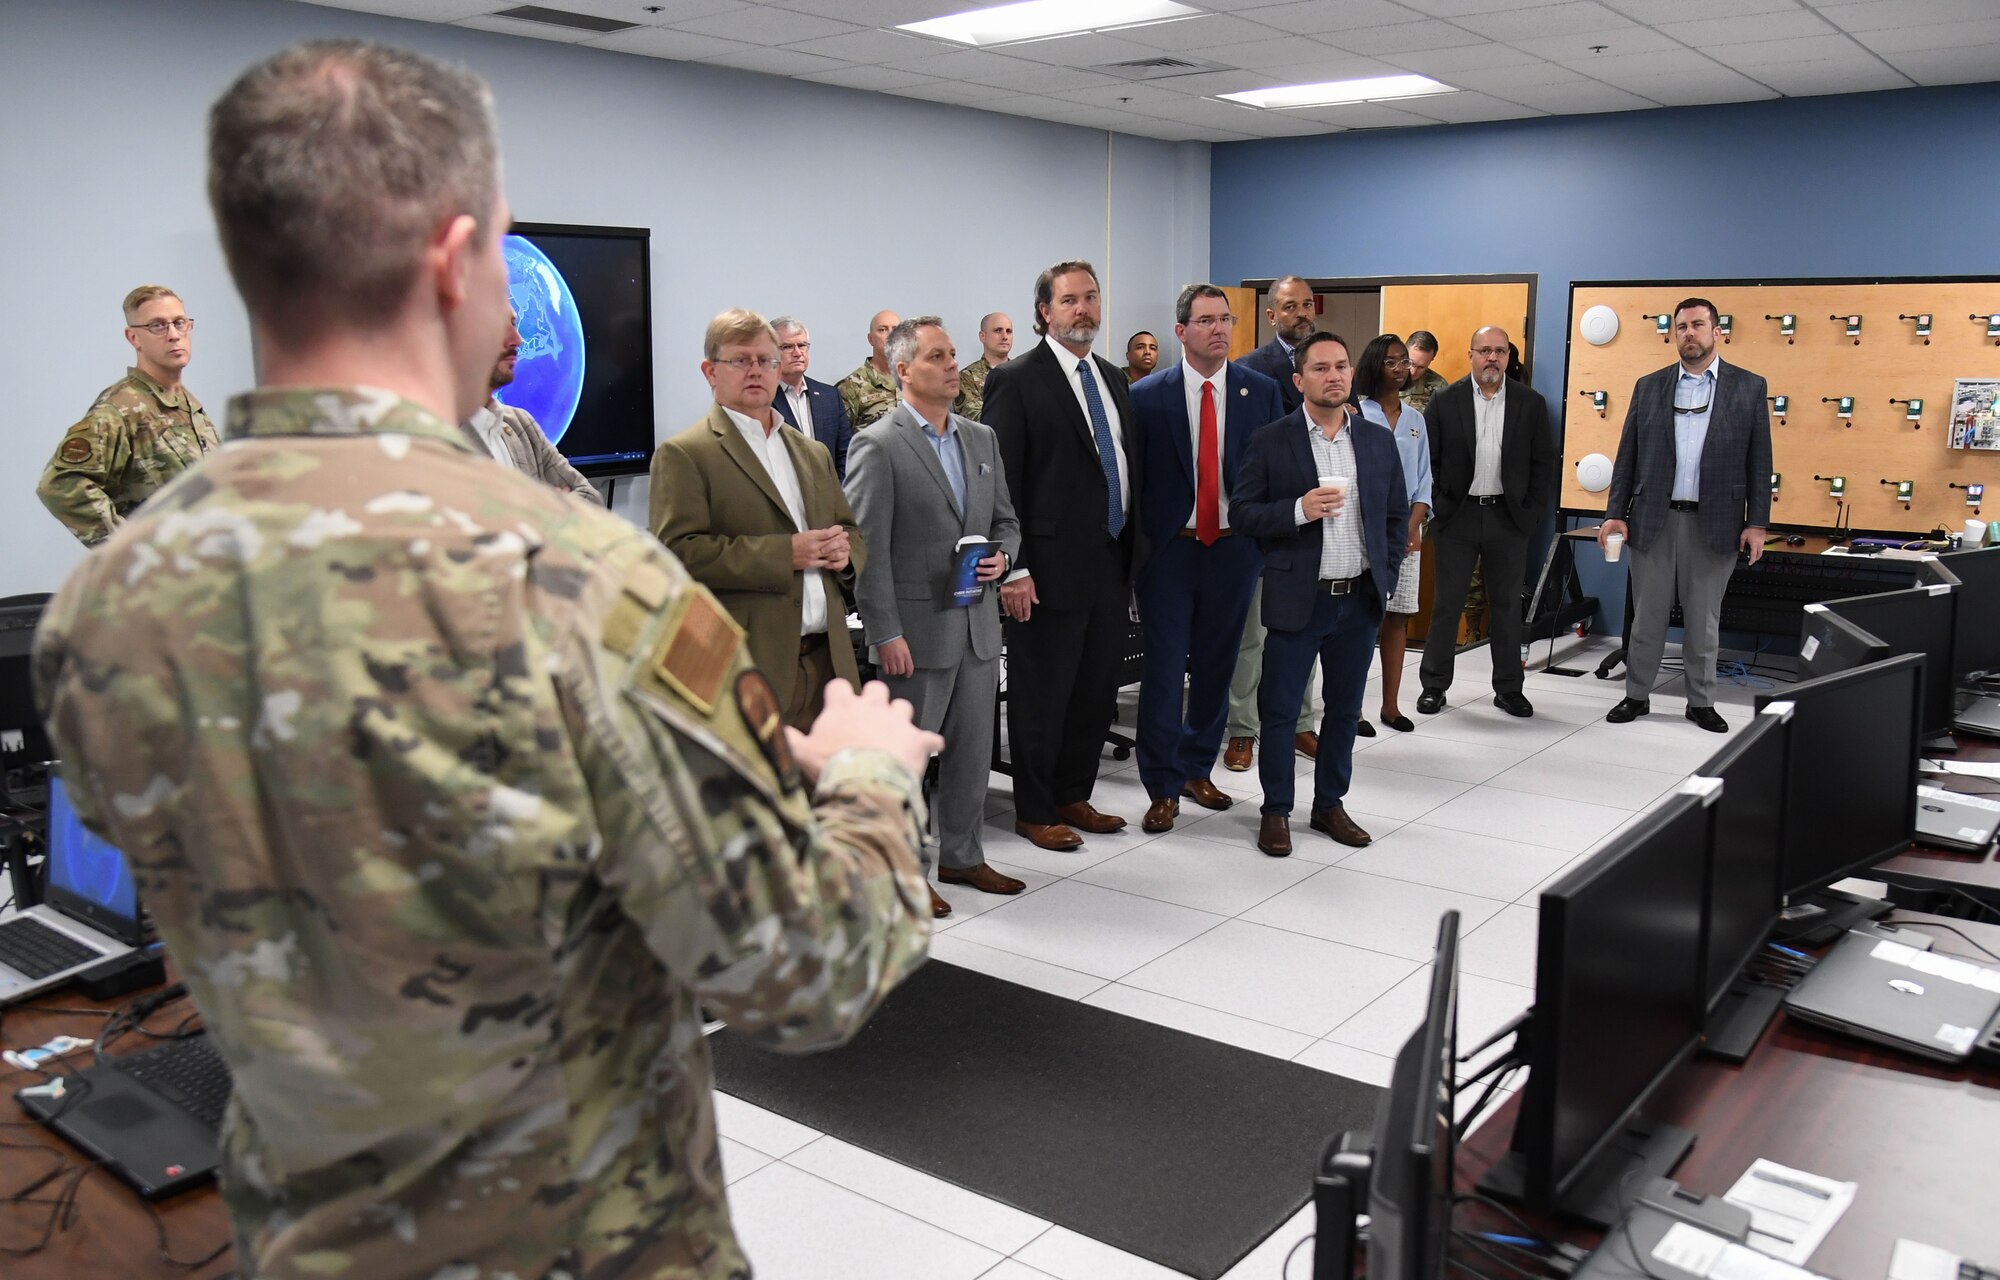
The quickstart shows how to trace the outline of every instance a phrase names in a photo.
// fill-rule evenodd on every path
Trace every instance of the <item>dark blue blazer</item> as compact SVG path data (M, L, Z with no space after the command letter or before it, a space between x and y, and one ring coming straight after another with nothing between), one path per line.
M1132 384L1129 394L1136 425L1144 440L1144 471L1139 481L1144 498L1142 509L1145 533L1152 546L1157 548L1191 523L1196 495L1196 468L1183 364L1177 362ZM1284 415L1278 387L1271 379L1232 362L1225 366L1220 412L1223 422L1220 483L1223 493L1232 495L1254 432Z
M1271 378L1278 384L1284 412L1297 410L1302 402L1302 395L1293 380L1295 367L1292 355L1275 335L1270 341L1241 358L1240 365Z
M1261 618L1268 628L1294 632L1309 624L1316 596L1324 524L1315 521L1301 528L1294 520L1295 502L1317 484L1317 470L1307 433L1308 421L1301 407L1255 434L1231 497L1231 527L1257 537L1265 555ZM1371 425L1355 413L1345 429L1351 434L1359 476L1357 489L1348 499L1360 503L1364 549L1379 596L1378 611L1393 593L1406 544L1409 503L1400 459L1391 433L1366 429Z
M844 402L833 385L816 380L807 375L804 379L813 420L813 435L831 453L838 478L844 482L848 451L852 432ZM775 409L792 427L799 427L784 388L781 383L775 393Z

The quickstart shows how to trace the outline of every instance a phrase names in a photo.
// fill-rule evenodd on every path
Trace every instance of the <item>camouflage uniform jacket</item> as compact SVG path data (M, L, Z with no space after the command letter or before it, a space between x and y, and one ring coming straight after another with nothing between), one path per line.
M67 431L43 473L36 490L43 504L85 545L95 545L109 535L132 510L219 444L218 434L197 398L184 386L168 390L134 367L97 397L88 413Z
M890 373L877 371L871 362L864 360L858 368L837 384L837 389L847 410L852 429L859 430L873 423L894 408L901 397Z
M991 367L982 355L980 359L961 369L959 393L952 406L951 412L975 421L979 420L983 403L984 384Z
M690 1280L750 1275L729 1221L698 1000L746 1034L794 1052L843 1042L928 951L929 902L914 851L923 814L912 777L885 753L850 750L829 761L809 796L777 726L780 710L727 615L644 530L473 455L460 429L387 391L259 391L231 403L227 441L208 465L165 489L76 570L48 611L37 640L36 679L81 817L121 848L236 1084L224 1128L222 1180L243 1274L264 1277L636 1278Z
M1401 393L1401 398L1406 406L1419 412L1423 412L1434 395L1451 384L1434 370L1427 369L1422 377L1408 385Z

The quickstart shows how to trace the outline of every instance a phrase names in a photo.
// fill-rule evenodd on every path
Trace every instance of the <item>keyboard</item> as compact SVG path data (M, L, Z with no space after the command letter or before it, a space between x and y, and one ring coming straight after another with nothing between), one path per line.
M103 954L99 949L80 942L32 917L17 917L0 925L0 964L5 964L31 979L38 979L87 962Z
M228 1067L205 1034L168 1042L156 1048L109 1060L118 1068L211 1127L219 1131L233 1082Z

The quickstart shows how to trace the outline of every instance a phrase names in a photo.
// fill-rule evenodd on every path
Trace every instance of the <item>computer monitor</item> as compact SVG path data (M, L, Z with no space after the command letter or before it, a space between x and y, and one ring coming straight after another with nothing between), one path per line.
M1805 605L1801 615L1799 662L1800 678L1810 679L1851 669L1890 656L1888 643L1869 632L1844 614L1833 611L1827 602Z
M1780 876L1789 727L1792 710L1788 703L1774 703L1696 772L1722 784L1712 807L1713 823L1704 952L1704 990L1707 1013L1702 1052L1732 1061L1744 1060L1776 1012L1783 993L1770 985L1744 981L1741 974L1778 925L1783 906Z
M1951 573L1960 583L1953 649L1953 677L1961 680L1973 672L2000 671L2000 545L1939 555L1937 563Z
M1620 1218L1619 1189L1670 1172L1693 1139L1685 1129L1643 1123L1635 1117L1646 1099L1697 1046L1704 1020L1704 924L1711 824L1705 783L1695 780L1627 828L1541 895L1535 1000L1525 1036L1530 1073L1524 1085L1511 1151L1482 1185L1541 1211L1557 1211L1606 1226Z
M1903 590L1846 597L1826 602L1823 607L1886 644L1886 656L1915 654L1927 657L1921 703L1923 732L1928 735L1948 733L1953 719L1955 684L1952 655L1955 638L1957 591L1948 584L1914 586Z
M1449 910L1440 920L1424 1023L1407 1039L1396 1060L1390 1090L1382 1101L1376 1118L1368 1202L1370 1221L1366 1274L1373 1280L1443 1280L1449 1243L1453 1182L1459 913Z
M1794 706L1787 763L1780 882L1788 898L1803 896L1907 849L1913 837L1916 811L1917 763L1925 658L1906 654L1757 695L1757 709L1782 700Z
M51 776L48 785L48 817L45 898L50 905L59 906L111 936L138 946L144 941L136 888L125 856L105 840L86 829L69 802L61 779Z
M32 649L35 632L46 603L44 598L34 602L0 605L0 752L9 764L46 763L54 755L35 703L32 670ZM18 747L13 743L18 734Z

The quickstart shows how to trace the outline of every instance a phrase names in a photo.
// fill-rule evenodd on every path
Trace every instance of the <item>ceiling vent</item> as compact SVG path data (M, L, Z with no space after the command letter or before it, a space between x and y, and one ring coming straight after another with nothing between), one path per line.
M1154 57L1117 62L1088 68L1092 71L1123 79L1137 81L1156 80L1201 73L1236 70L1224 64L1163 55Z
M523 5L495 12L491 16L531 22L600 34L606 34L632 29L640 25L632 22L577 13L536 5Z

